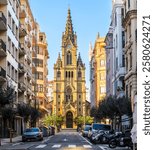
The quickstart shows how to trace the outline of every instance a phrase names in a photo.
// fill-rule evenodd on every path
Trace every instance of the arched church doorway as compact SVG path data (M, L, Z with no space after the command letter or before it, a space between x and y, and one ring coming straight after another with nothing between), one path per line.
M66 115L66 128L73 128L73 115L71 111L68 111Z

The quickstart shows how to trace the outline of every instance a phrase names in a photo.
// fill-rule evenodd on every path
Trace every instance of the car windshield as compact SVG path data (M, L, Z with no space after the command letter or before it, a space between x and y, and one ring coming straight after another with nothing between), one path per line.
M111 126L110 125L98 124L93 124L93 129L96 130L102 130L107 131L111 130Z
M37 128L29 128L31 129L26 129L25 132L39 132L39 129Z
M84 129L84 131L89 131L90 127L91 126L86 126Z

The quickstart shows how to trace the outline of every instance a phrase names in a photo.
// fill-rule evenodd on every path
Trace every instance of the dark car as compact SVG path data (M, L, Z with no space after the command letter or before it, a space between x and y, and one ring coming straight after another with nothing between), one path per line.
M85 125L84 129L82 131L82 135L83 137L87 137L88 135L88 133L91 127L90 125Z
M93 123L91 128L90 129L88 133L88 138L91 139L92 135L99 131L110 131L111 129L111 125L104 124L98 123Z
M33 140L43 140L43 134L39 128L29 128L25 129L25 130L22 136L22 141Z
M51 126L49 126L49 131L50 135L55 135L55 127Z

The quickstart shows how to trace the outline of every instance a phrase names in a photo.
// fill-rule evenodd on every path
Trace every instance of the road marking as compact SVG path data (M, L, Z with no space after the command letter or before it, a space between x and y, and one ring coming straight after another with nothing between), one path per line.
M68 141L66 138L62 141Z
M94 145L92 143L85 138L79 134L80 138L81 136L85 141L91 145Z
M69 148L76 148L76 145L68 145Z
M51 147L53 148L60 148L62 146L60 145L56 144Z
M102 150L107 150L108 148L107 147L99 146Z
M92 146L90 145L83 145L84 148L92 148Z
M14 143L16 144L12 144L12 146L20 145L22 143Z
M47 146L48 145L43 144L45 145L39 145L36 147L34 148L43 148Z

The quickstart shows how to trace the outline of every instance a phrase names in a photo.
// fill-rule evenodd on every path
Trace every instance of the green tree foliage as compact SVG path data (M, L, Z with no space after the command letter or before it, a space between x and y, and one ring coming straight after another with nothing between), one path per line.
M88 124L92 124L94 122L94 118L90 116L79 116L75 118L74 121L77 126L79 126L80 125L81 126L85 124L83 123Z
M29 120L31 112L31 108L28 104L22 103L20 104L18 104L17 107L17 111L20 116L23 117L25 123L26 122Z
M2 107L2 108L6 105L12 104L14 102L15 98L15 90L12 88L14 87L8 86L6 88L2 87L0 87L0 107Z
M53 115L46 115L43 120L43 124L47 126L56 125L57 127L62 125L64 122L64 117L60 115L59 116Z
M121 119L121 116L125 114L125 115L132 116L131 106L131 102L130 102L129 98L125 97L125 96L117 98L118 97L112 96L108 96L110 97L107 97L101 101L98 108L92 108L91 111L91 116L95 117L96 120L106 118L108 118L112 120L115 118L113 117L119 116Z

